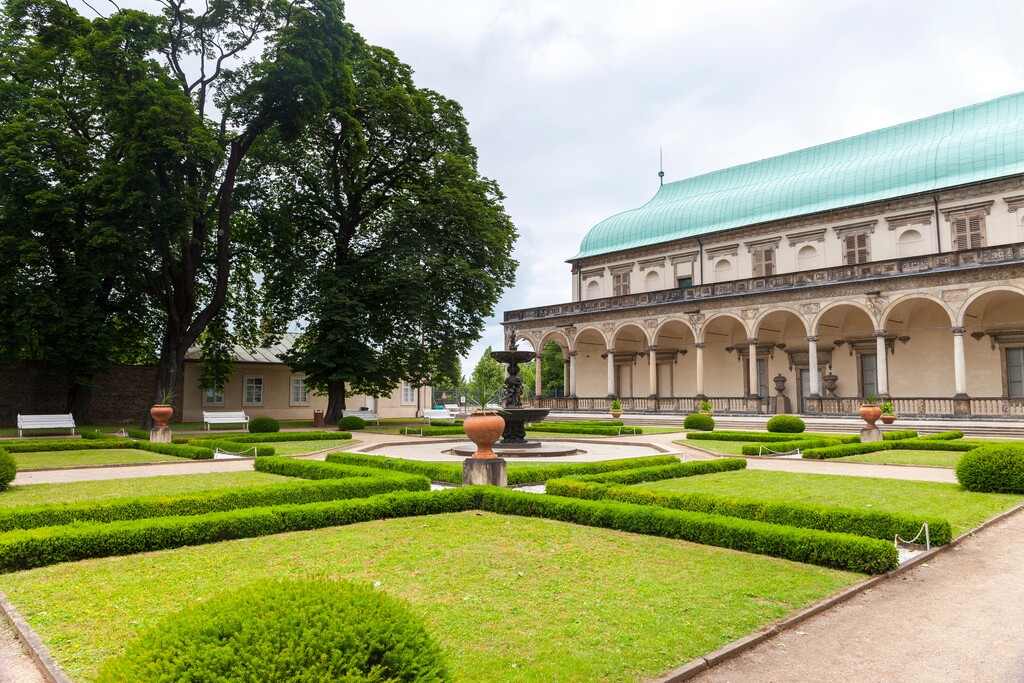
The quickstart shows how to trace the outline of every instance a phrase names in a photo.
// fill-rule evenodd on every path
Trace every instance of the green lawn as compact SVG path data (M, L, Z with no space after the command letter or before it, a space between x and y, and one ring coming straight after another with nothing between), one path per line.
M903 450L888 450L874 453L861 454L834 459L836 461L910 465L919 465L936 466L954 468L964 452Z
M275 455L282 456L286 456L303 455L328 449L341 447L350 445L356 442L356 439L340 439L336 440L300 441L293 441L269 442L261 445L272 447L275 451ZM245 444L246 448L251 444Z
M987 494L967 492L957 484L755 470L741 470L730 472L635 485L644 489L672 493L700 492L747 499L834 505L864 510L878 510L944 518L950 522L954 535L965 532L998 513L1024 501L1024 496L1004 494Z
M151 495L174 495L220 488L294 482L294 478L256 472L220 472L216 473L147 477L127 479L49 484L15 485L0 494L0 508L34 504L66 503Z
M755 442L746 442L699 440L676 440L674 443L699 449L718 454L727 455L742 455L742 446ZM763 444L771 448L772 444Z
M471 513L383 521L63 565L1 576L0 585L72 678L81 683L93 681L100 662L166 614L199 602L218 592L276 577L326 576L380 582L380 588L409 602L450 655L458 681L468 683L501 681L542 682L638 681L659 675L861 579L859 575L667 539L629 534L545 520Z
M11 453L18 469L45 468L118 464L183 461L188 459L133 449L98 449L96 450L79 450L24 453Z

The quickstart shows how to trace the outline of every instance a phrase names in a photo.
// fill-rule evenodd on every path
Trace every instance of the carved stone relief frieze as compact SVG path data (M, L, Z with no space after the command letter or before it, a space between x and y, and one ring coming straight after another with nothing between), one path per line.
M969 289L946 289L948 290L943 290L941 295L943 300L947 302L959 302L967 300Z

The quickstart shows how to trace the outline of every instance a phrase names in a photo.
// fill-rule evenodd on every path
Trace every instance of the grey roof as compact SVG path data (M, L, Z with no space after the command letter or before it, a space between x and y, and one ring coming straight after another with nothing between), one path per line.
M267 347L261 347L253 349L246 349L238 345L233 346L232 354L234 362L249 363L265 363L284 364L279 356L290 350L299 336L299 333L285 333L277 344ZM197 361L201 359L201 347L195 346L188 350L185 357L186 360Z

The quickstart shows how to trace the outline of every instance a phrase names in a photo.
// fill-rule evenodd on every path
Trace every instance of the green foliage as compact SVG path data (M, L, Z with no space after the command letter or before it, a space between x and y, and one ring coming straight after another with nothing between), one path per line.
M626 485L668 479L673 479L699 475L743 469L747 468L747 460L740 458L722 458L720 459L695 461L652 467L619 470L595 474L579 475L572 477L580 481L597 483ZM555 493L551 489L547 493Z
M656 535L863 573L880 573L898 566L898 554L892 542L853 535L780 525L704 513L616 502L571 499L548 495L540 496L513 492L493 487L485 487L480 507L496 513L538 517L641 534Z
M834 446L839 447L840 442L836 439L830 438L817 438L796 439L785 441L770 442L771 446L763 446L759 444L746 444L741 447L742 454L754 456L767 454L788 453L796 450L815 449L823 449Z
M963 438L963 432L960 430L950 430L946 431L933 434L919 437L924 440L955 440Z
M221 594L200 605L188 607L165 618L126 647L124 654L105 663L97 680L101 683L142 683L175 680L237 681L246 680L303 681L343 680L352 682L441 683L454 680L445 655L419 618L401 602L367 585L321 579L259 583L238 591Z
M791 434L802 433L806 430L806 425L804 421L798 417L790 415L777 415L768 420L766 427L768 432L775 433L787 433Z
M362 468L349 468L342 472L334 465L331 473L345 476L314 481L299 481L257 486L223 488L186 494L139 496L87 502L29 505L0 509L0 532L22 529L64 525L80 522L110 522L174 516L189 516L240 509L289 504L300 504L367 497L397 491L429 491L429 481L422 477Z
M896 448L899 442L882 440L877 442L818 446L803 451L801 457L808 459L833 459L858 454L869 453Z
M401 435L418 435L426 437L438 437L460 435L465 435L464 427L455 425L447 425L443 426L405 427L398 430Z
M265 443L303 441L328 441L352 439L351 433L345 432L315 432L297 431L295 432L247 434L235 433L221 435L194 437L188 438L188 443L194 445L202 445L203 441L227 440L236 443L248 444L253 443Z
M606 436L615 436L620 435L621 425L570 423L550 423L542 422L530 425L527 429L534 432L549 433L580 434ZM643 429L639 427L630 427L626 430L631 434L643 434Z
M275 419L267 417L259 417L250 420L248 424L248 431L251 433L274 433L280 431L280 423Z
M618 399L613 399L610 404L610 410L614 412L618 412L622 410L621 401Z
M690 430L698 430L708 432L714 431L715 423L711 415L703 413L695 413L686 416L683 423L684 428Z
M905 429L903 430L895 430L883 432L882 435L883 440L902 440L918 437L918 432L911 429Z
M883 415L895 415L895 409L893 403L890 401L883 403L879 406Z
M492 348L488 346L474 368L470 377L470 381L466 387L466 394L469 401L483 408L489 403L499 402L504 381L504 366L491 356Z
M548 494L592 500L603 499L747 519L775 524L891 540L897 534L905 538L914 538L925 521L929 523L930 539L933 545L944 545L952 540L951 524L946 520L878 511L859 510L837 506L759 500L701 493L668 494L607 482L592 482L590 477L575 477L569 479L549 480L547 484Z
M189 440L190 445L196 446L215 451L219 450L227 453L247 456L266 457L272 456L276 453L273 447L261 445L251 445L247 443L243 443L227 437L219 439L209 439L211 438Z
M79 450L94 450L132 448L136 448L136 442L130 439L118 438L107 438L105 439L67 439L5 440L2 447L11 453L24 453Z
M4 491L14 479L16 475L16 464L14 458L4 449L0 447L0 491Z
M957 479L963 487L970 491L990 493L1009 493L1020 494L1024 493L1024 447L1016 444L996 444L982 446L971 451L962 456L956 466Z
M542 389L545 396L565 395L567 389L564 385L564 357L562 348L556 342L548 342L542 349Z
M777 442L786 442L804 439L834 439L838 443L851 443L859 441L859 436L853 435L805 434L801 437L794 437L788 434L770 434L766 432L720 431L711 433L692 432L687 434L687 439L694 440L704 440L772 443Z
M357 416L344 416L336 422L339 430L354 431L365 429L366 421Z
M712 402L708 401L702 401L700 407L700 412L703 413L711 414L713 410L713 406Z
M161 443L155 443L147 441L132 441L133 447L137 449L177 457L198 460L212 459L214 455L212 447Z

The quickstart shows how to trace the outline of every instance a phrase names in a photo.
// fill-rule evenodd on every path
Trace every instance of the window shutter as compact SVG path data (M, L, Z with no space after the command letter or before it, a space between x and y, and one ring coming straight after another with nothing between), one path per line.
M774 274L774 249L767 249L763 251L763 264L764 262L763 273L764 276L770 276Z
M844 260L847 265L852 265L856 263L856 237L848 234L844 239L844 252L845 250Z
M968 223L967 217L959 217L953 220L953 242L954 250L961 250L969 248Z
M979 248L983 246L982 241L982 225L983 217L978 215L968 217L968 230L969 234L970 248Z

